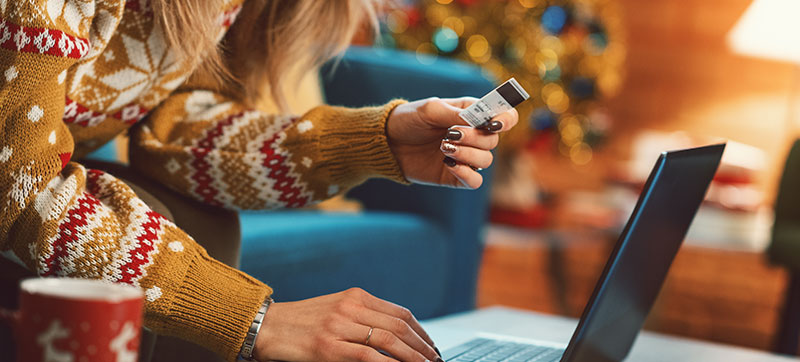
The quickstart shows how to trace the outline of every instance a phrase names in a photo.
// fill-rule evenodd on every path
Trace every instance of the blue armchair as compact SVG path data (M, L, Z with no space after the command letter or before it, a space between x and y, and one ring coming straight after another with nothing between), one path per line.
M475 191L459 190L417 185L407 186L384 180L372 180L352 190L348 195L364 204L365 212L356 214L323 213L315 211L285 211L262 213L242 213L242 270L271 285L275 290L275 299L281 301L298 300L359 286L377 296L408 307L419 318L429 318L474 308L477 276L487 215L491 170L484 170L484 186ZM481 96L493 88L493 83L477 67L449 59L424 59L422 64L414 53L368 48L350 48L340 62L326 65L320 73L327 103L352 107L384 103L394 98L417 99L431 97Z

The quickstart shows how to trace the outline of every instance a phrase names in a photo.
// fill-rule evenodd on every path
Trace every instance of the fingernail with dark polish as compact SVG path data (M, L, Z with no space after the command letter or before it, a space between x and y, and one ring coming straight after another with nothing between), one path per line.
M454 141L460 140L462 138L462 134L460 130L449 129L445 138L445 139L449 140Z
M439 349L437 348L439 347L434 346L433 348L439 357L442 357L442 355Z
M440 357L438 358L437 358L435 362L444 362L442 358Z
M458 147L453 144L446 142L442 142L440 148L443 153L447 154L451 154L456 152Z
M500 131L503 127L503 123L499 121L491 121L485 129L491 132L495 132Z
M456 162L453 158L447 157L445 157L443 161L448 167L455 167L457 163Z

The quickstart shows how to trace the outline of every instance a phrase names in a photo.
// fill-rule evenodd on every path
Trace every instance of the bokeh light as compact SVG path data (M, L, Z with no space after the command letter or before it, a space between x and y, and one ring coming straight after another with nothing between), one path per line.
M566 24L567 18L567 14L563 7L559 6L551 6L546 9L542 15L541 22L542 28L551 34L559 34L563 29Z
M440 27L433 35L432 39L433 43L441 52L448 53L454 51L458 46L459 42L459 38L457 34L453 29L446 27Z
M537 53L535 57L536 63L540 70L541 71L545 71L550 70L558 66L558 57L556 53L551 49L542 49Z
M476 34L469 37L466 43L467 52L473 59L482 63L486 62L488 59L487 55L490 55L490 46L487 40L484 36L479 34Z
M386 21L386 25L389 30L394 33L402 33L406 31L408 27L408 18L405 12L398 10L394 10L387 15Z
M547 108L542 107L534 110L529 120L531 129L538 130L546 130L555 127L558 119L556 115Z
M435 62L438 56L447 56L480 64L483 75L499 80L514 76L526 89L530 89L534 99L519 107L521 119L527 120L523 127L517 127L507 139L504 150L523 148L525 138L540 132L544 135L554 131L556 138L546 137L537 138L543 142L550 142L567 158L578 165L592 160L592 148L601 145L610 127L598 127L597 110L602 107L602 100L617 93L622 81L620 66L625 56L625 46L619 40L619 17L613 0L513 0L509 1L447 0L417 0L402 8L398 14L390 13L383 28L395 41L396 47L415 51L420 62L427 64ZM387 40L380 38L379 44L392 44Z
M451 29L459 36L463 35L465 28L465 24L461 17L450 16L443 21L442 25Z
M587 143L581 142L570 147L569 155L570 159L574 164L579 165L586 165L591 161L593 157L593 153L592 149Z
M419 45L416 50L416 57L419 62L425 65L429 65L434 63L437 58L437 49L431 42L426 42Z
M540 68L540 76L543 82L554 82L560 80L562 75L560 66L556 65L553 69Z
M448 17L448 10L445 5L437 4L431 4L428 8L425 13L426 18L429 24L436 27L441 26L442 22Z
M581 126L575 117L571 115L562 117L559 128L561 132L562 140L567 146L572 146L582 141L584 136L584 132Z
M554 113L559 114L565 112L569 107L569 97L560 87L549 94L548 94L544 100L548 108Z
M562 55L564 51L563 42L556 36L549 35L542 38L539 43L539 47L542 49L549 49L555 52L558 56Z

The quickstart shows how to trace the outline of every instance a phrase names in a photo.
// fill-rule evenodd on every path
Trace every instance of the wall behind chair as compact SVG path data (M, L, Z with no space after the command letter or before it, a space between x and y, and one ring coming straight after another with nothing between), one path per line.
M768 162L766 169L758 181L769 203L773 198L789 144L797 135L798 126L787 124L792 83L800 81L794 65L736 55L727 48L725 36L751 2L747 0L661 0L657 1L619 0L622 6L627 37L626 80L621 92L609 105L616 123L608 151L618 157L629 158L631 138L641 129L653 129L667 131L682 130L701 136L723 137L756 146L766 151ZM800 109L800 97L795 100L796 110ZM793 119L800 120L800 111Z

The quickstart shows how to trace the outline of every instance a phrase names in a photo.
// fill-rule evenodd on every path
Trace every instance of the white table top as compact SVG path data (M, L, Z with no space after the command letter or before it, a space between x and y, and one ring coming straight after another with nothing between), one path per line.
M491 307L471 312L425 321L422 325L434 340L437 346L442 351L472 339L480 332L558 343L565 346L569 341L577 324L575 319L501 307ZM625 361L658 362L697 361L754 362L773 362L800 361L797 359L774 355L760 351L733 346L687 339L643 331L639 335L629 356Z

